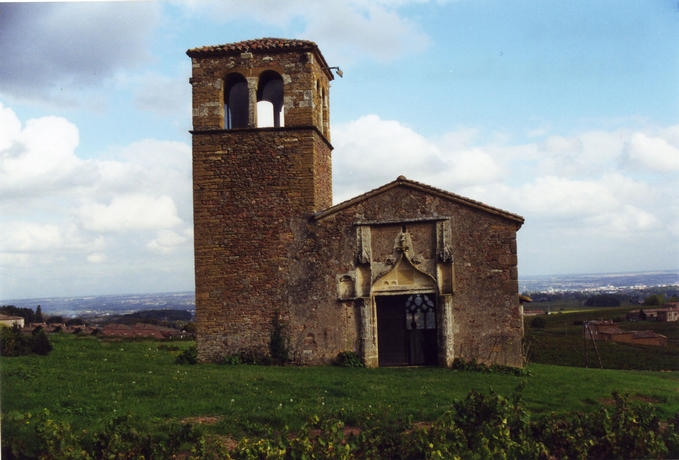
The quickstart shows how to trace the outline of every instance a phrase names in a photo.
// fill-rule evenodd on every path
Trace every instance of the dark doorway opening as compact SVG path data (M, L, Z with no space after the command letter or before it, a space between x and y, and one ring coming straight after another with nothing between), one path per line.
M437 365L437 333L435 303L435 296L431 294L414 294L410 295L379 296L376 298L378 335L378 358L380 366L431 365Z

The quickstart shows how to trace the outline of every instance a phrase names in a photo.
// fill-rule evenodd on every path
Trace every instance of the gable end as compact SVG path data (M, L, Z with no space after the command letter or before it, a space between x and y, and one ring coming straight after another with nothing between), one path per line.
M317 213L313 216L313 220L318 221L334 214L342 210L372 198L397 187L403 187L418 191L438 197L492 214L514 222L518 225L517 230L523 225L524 221L523 217L498 208L493 207L480 202L415 181L410 180L400 175L396 180L389 183L331 207Z

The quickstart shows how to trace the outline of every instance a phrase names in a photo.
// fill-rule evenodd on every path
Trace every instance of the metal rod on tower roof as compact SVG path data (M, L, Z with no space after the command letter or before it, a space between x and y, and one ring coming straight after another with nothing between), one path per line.
M325 69L330 70L335 70L335 72L341 79L343 76L343 71L337 66L331 66L333 67L328 67Z

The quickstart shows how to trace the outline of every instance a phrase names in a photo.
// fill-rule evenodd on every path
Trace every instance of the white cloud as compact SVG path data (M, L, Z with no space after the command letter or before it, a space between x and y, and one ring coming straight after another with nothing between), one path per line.
M191 0L174 2L186 7L195 14L209 15L212 20L221 20L227 23L245 19L253 19L258 22L284 29L294 22L299 20L303 25L303 31L297 36L316 41L323 50L324 55L332 61L341 61L346 63L361 56L382 60L389 60L405 54L422 51L430 42L427 35L416 23L399 13L399 8L409 2L375 2L360 0L326 0L321 2L314 0L269 0L253 2L230 0L195 1Z
M400 174L486 203L525 216L526 222L519 235L520 241L530 240L531 251L525 251L522 257L526 266L538 266L555 272L582 271L581 266L598 257L609 258L619 270L634 270L642 257L636 253L643 250L650 261L643 267L676 267L679 209L678 175L669 168L664 176L645 177L642 169L626 161L631 139L645 139L632 132L623 130L587 131L566 136L550 136L532 143L516 144L501 133L487 133L472 127L462 127L436 138L426 138L395 121L386 121L372 115L333 127L335 191L335 201L344 200L390 181ZM644 148L651 144L672 146L679 137L679 129L668 128L648 128L644 135L655 142L642 142ZM655 148L654 152L671 153L671 149ZM556 260L548 263L543 260L546 253ZM665 160L671 156L659 155Z
M451 190L474 185L498 182L506 172L501 159L504 153L495 146L473 145L479 133L469 127L447 134L438 139L428 139L395 120L383 120L376 115L368 115L348 123L338 125L333 128L335 187L335 201L341 201L393 180L402 174L408 178Z
M3 223L0 241L0 256L5 256L5 261L11 265L15 263L22 265L33 263L52 261L59 257L59 254L76 253L83 251L99 251L104 249L105 243L103 238L85 233L73 223L65 222L39 222L12 220Z
M187 62L186 74L168 76L156 74L146 74L139 78L134 80L134 86L136 91L135 100L135 104L139 109L153 112L157 114L165 116L168 114L185 112L189 116L191 112L191 86L185 81L189 71Z
M625 237L642 232L654 230L658 227L659 219L649 211L628 204L620 203L617 207L597 217L593 222L608 235L619 235Z
M536 137L532 143L516 144L502 132L488 132L476 127L462 127L429 139L396 120L384 120L376 115L366 115L353 121L333 126L335 201L350 198L403 175L522 215L527 219L519 240L530 238L532 249L521 256L529 262L547 253L577 268L578 261L607 251L614 254L614 243L626 248L619 261L638 260L634 248L642 248L663 266L671 266L672 254L676 254L679 217L676 184L679 179L673 160L679 137L679 127L651 128L635 131L588 131L565 136ZM19 285L27 279L40 278L68 264L68 276L74 283L93 276L92 269L122 274L129 265L157 274L170 269L191 278L192 208L191 161L190 146L184 143L145 139L105 152L105 158L83 159L77 155L78 127L63 117L43 117L22 122L10 108L0 105L0 210L6 223L0 231L0 265L13 267L5 285ZM645 176L643 172L664 170L664 175Z
M107 259L107 258L106 254L102 253L91 253L87 255L87 261L93 264L99 264L104 263Z
M595 215L603 210L616 207L617 201L614 195L603 184L593 181L582 181L552 176L538 178L533 182L522 185L518 190L512 192L516 194L514 200L517 206L526 214L533 214L557 216L564 218L579 218Z
M554 177L539 178L533 183L522 186L519 190L509 191L513 195L514 207L527 216L551 225L553 232L565 234L598 235L605 237L636 238L647 232L657 230L661 225L661 212L662 204L650 194L646 185L625 177L614 174L595 180L576 180Z
M80 141L77 127L62 117L44 117L28 120L23 128L12 120L9 109L3 109L4 118L9 120L12 127L0 130L0 190L6 200L15 195L23 195L52 189L69 178L79 180L87 175L77 173L78 169L84 168L87 164L75 156L74 151Z
M4 162L4 156L9 154L9 150L20 134L22 129L20 120L12 110L6 107L0 102L0 150L3 154L3 157L0 157Z
M161 230L154 239L147 244L147 248L153 252L160 254L168 254L174 251L178 247L184 245L188 239L186 235L180 235L180 234L170 230Z
M503 169L490 153L479 147L455 152L446 152L442 155L445 159L443 167L432 179L436 184L443 184L453 188L458 188L466 186L490 183L500 180L503 173Z
M11 108L0 106L0 119L10 123L0 125L0 210L4 222L0 229L0 267L12 267L3 273L3 281L0 285L0 299L5 289L24 289L19 296L33 296L37 288L31 280L40 279L53 280L67 291L66 284L72 283L74 291L85 292L103 288L95 279L126 272L124 266L144 267L151 271L173 267L183 276L189 272L189 279L175 283L187 288L191 286L192 199L190 146L183 143L146 139L106 152L106 159L82 159L77 156L78 128L67 120L59 117L44 117L26 120L24 127ZM167 280L158 279L158 289L167 289ZM106 273L90 271L94 266L105 267Z
M333 127L335 191L335 202L344 200L393 180L400 175L480 200L488 204L523 215L529 225L536 221L545 224L557 233L577 232L628 238L670 227L673 220L679 219L676 211L667 207L667 197L676 196L676 179L667 178L662 182L649 183L637 174L637 168L623 169L625 153L633 134L626 131L589 131L567 136L552 136L534 143L512 145L511 140L498 133L485 133L472 127L463 127L434 139L428 139L393 120L386 121L373 114ZM653 130L664 135L663 142L669 144L673 129Z
M154 176L158 181L167 176L167 172L171 171L173 176L169 182L171 183L181 176L187 179L191 179L191 148L187 144L180 142L166 141L151 139L143 139L124 147L119 150L118 157L126 164L133 164L141 168L149 174Z
M153 230L174 227L182 222L177 215L177 209L172 198L166 195L153 196L137 193L129 193L116 196L107 204L92 202L84 204L76 211L80 222L84 229L99 232L118 232L134 230Z
M36 252L48 249L49 250L63 247L64 243L64 236L60 227L54 224L39 224L27 222L7 222L6 227L3 233L2 243L4 251L29 252Z
M147 41L158 16L160 5L154 2L80 2L70 3L56 2L52 3L0 3L0 41L3 45L3 64L0 68L0 91L9 96L27 99L42 99L58 88L53 97L65 87L81 90L83 86L92 85L112 76L118 71L148 60L150 56L147 47Z
M660 137L652 137L644 133L635 133L628 142L627 147L627 153L629 158L632 162L655 172L668 172L679 171L679 142L673 146L668 139L664 139Z
M538 152L540 156L539 173L546 175L553 174L569 177L596 176L614 166L613 162L620 154L624 145L624 133L618 132L589 131L571 136L548 136L538 147Z
M427 171L436 171L442 163L437 147L425 138L396 121L390 120L381 120L377 115L366 115L354 121L333 127L333 140L335 148L333 155L334 163L333 170L339 173L333 178L336 192L335 201L341 201L357 193L361 193L396 179L400 174L415 180Z
M314 37L327 51L328 57L332 60L350 61L356 53L365 54L383 60L390 60L402 55L420 51L428 46L429 38L416 24L401 16L394 6L370 2L337 0L328 2L310 2L313 7L309 16L305 36Z

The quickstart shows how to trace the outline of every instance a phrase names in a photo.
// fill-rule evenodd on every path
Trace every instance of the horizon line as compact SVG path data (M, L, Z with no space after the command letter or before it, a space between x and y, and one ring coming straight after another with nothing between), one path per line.
M0 303L15 301L23 301L72 298L102 297L123 296L147 296L152 295L195 294L195 289L190 290L170 291L125 292L115 293L85 294L75 295L59 295L47 296L25 297L16 297L0 298ZM535 277L557 277L580 276L610 276L654 274L679 274L679 267L672 269L661 269L632 271L610 272L582 272L542 274L519 275L519 284L524 280L529 280Z

